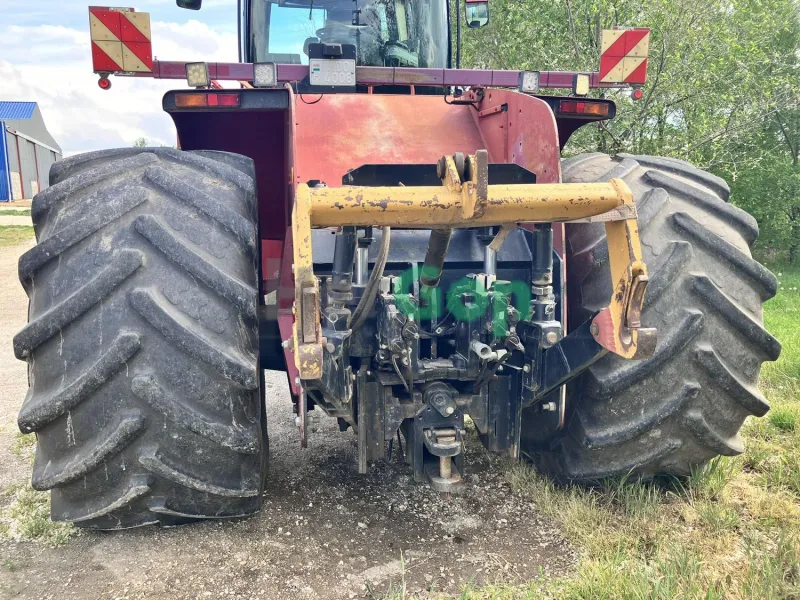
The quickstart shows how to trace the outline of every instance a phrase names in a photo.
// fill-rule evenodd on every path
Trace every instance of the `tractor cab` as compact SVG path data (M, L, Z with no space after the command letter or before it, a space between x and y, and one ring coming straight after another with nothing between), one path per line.
M450 65L448 0L250 0L243 6L245 25L242 37L245 58L249 62L271 62L283 64L309 64L310 48L315 44L336 44L354 46L357 66L391 67L446 68Z

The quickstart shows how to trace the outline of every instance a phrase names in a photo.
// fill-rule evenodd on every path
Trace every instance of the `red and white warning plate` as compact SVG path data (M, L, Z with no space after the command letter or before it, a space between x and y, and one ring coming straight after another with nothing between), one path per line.
M95 72L105 73L110 72L152 72L153 66L149 13L136 12L131 8L101 7L89 7L89 11L93 66Z
M600 66L600 82L605 83L643 84L646 80L650 35L650 28L635 28L631 29L614 29L602 31Z

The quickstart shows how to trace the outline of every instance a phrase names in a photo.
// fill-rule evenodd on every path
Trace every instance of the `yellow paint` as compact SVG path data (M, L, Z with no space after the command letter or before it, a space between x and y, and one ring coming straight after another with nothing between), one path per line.
M91 40L96 42L103 41L107 41L120 42L119 38L106 27L95 15L90 12L89 14L90 20L90 34Z
M629 57L647 58L649 53L650 33L647 33L644 38L637 43L632 49L625 53L628 58Z
M123 44L119 41L95 41L98 47L102 50L119 66L123 66Z
M613 284L611 297L608 307L613 325L614 343L608 349L625 358L634 358L638 351L639 333L638 327L630 327L629 317L632 306L631 302L634 281L639 277L643 285L646 285L648 274L642 255L637 218L618 221L610 221L605 223L609 257L609 267ZM618 188L623 203L633 205L634 201L630 190L621 180L615 179L611 183Z
M151 72L152 69L144 63L124 44L122 44L122 66L124 71L129 72Z
M504 225L507 230L518 223L543 222L560 222L600 215L627 203L633 203L631 192L622 180L616 179L606 183L488 185L485 202L480 200L478 190L478 162L474 156L468 158L472 165L472 179L461 184L453 159L448 157L443 186L311 188L304 183L297 186L292 217L296 316L293 336L296 365L302 380L318 379L322 372L323 342L319 320L319 286L313 271L311 232L313 227L360 226L400 226L408 228L468 227ZM646 273L641 258L636 221L631 220L607 224L612 273L615 283L628 276L626 270L632 264L636 273ZM611 310L614 315L623 315L622 300Z
M309 188L302 184L297 187L297 196L307 194L314 227L332 227L344 225L401 226L409 228L454 227L469 227L517 222L563 222L597 215L610 211L623 203L612 183L573 183L561 184L489 185L486 208L482 215L474 214L474 199L465 185L461 192L441 187L373 187Z
M605 52L624 32L626 30L620 29L612 29L608 30L603 30L601 38L601 54Z
M131 23L135 27L149 40L151 39L150 14L141 12L123 12L121 15L121 19L127 18Z
M629 77L643 62L647 60L646 58L636 57L626 57L621 60L622 70L622 82Z
M319 284L313 272L313 261L311 239L312 220L311 199L308 186L301 183L296 193L292 216L293 236L293 261L295 285L295 322L293 337L295 361L301 380L319 379L322 375L322 346L321 327L319 321ZM309 311L303 309L303 295L310 292L316 296L314 309ZM304 334L304 327L314 327L314 334L311 340Z

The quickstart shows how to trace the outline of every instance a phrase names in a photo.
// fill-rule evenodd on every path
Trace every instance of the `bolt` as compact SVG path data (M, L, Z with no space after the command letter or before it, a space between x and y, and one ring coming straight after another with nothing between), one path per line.
M542 410L545 411L555 411L557 410L557 406L555 402L549 402L542 405Z
M599 334L600 330L599 325L596 323L592 323L590 327L590 331L593 336L597 336Z
M547 332L545 337L546 341L550 344L555 344L558 340L558 333L555 331L550 331L548 332Z
M447 480L451 479L452 475L452 458L441 456L440 459L440 478Z
M529 365L528 366L527 364L523 366L523 370L525 373L529 373L531 369Z
M436 334L439 335L443 333L444 329L441 327L437 327L435 331Z
M288 348L290 344L290 340L288 337L287 339L282 341L282 348Z
M326 349L328 352L329 353L334 353L335 349L335 348L334 344L330 343L327 343L326 345Z
M446 171L446 158L442 156L437 163L437 175L440 179L444 178Z
M448 406L445 410L445 412L447 416L451 416L455 411L455 410L452 406Z

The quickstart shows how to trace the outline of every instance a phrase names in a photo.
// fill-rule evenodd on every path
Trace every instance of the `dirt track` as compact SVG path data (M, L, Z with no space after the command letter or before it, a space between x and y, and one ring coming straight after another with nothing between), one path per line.
M57 549L38 542L0 539L0 598L143 598L154 599L203 598L369 598L405 578L409 593L430 591L456 594L467 582L520 582L534 579L541 573L562 574L575 560L555 526L539 515L535 506L513 494L477 440L469 440L467 493L447 500L427 488L415 485L396 451L392 463L376 465L366 477L355 473L356 442L352 432L340 433L334 420L323 416L305 451L300 448L283 373L266 373L271 453L270 487L262 514L249 520L201 523L174 529L149 528L112 533L84 533ZM26 321L27 300L16 278L16 261L29 246L0 248L0 492L29 479L30 459L12 454L16 436L16 415L27 388L25 364L14 358L10 340Z

